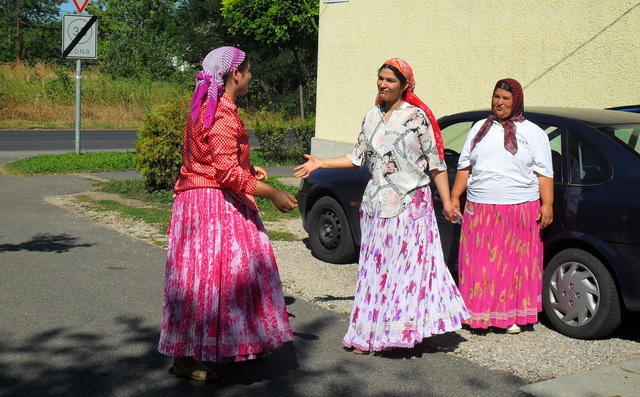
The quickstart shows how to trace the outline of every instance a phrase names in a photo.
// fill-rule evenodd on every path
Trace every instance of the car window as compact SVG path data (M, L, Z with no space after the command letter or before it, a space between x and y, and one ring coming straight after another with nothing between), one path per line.
M604 126L599 127L598 129L606 134L615 136L620 141L638 154L640 154L640 141L639 137L640 133L640 125L633 124L631 125L626 125Z
M550 146L551 148L552 158L554 177L554 181L559 182L563 182L563 175L562 168L563 170L562 159L561 138L561 134L548 134Z
M604 183L610 179L612 175L612 169L606 157L601 153L599 149L579 134L574 131L569 131L568 137L569 145L569 151L568 155L570 171L570 183L584 185Z
M467 136L474 122L475 121L465 121L450 125L441 130L444 146L447 149L453 150L459 154L461 151Z
M563 182L562 163L562 147L561 130L557 125L553 125L548 123L540 122L535 122L535 124L539 126L546 133L548 137L552 154L552 159L554 175L554 181L559 182Z

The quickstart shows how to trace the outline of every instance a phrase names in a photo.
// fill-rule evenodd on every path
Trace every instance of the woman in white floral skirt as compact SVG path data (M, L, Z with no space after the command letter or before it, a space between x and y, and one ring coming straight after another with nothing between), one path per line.
M421 342L424 338L458 329L469 314L444 260L429 183L432 176L448 213L453 213L441 135L435 118L429 109L413 92L415 84L411 67L403 60L395 58L385 62L378 71L378 94L375 106L366 113L358 140L352 153L341 157L326 159L305 155L308 161L294 169L294 176L305 178L318 168L344 168L368 166L373 176L365 190L360 212L362 236L355 300L348 330L342 343L359 355L398 347L410 348Z

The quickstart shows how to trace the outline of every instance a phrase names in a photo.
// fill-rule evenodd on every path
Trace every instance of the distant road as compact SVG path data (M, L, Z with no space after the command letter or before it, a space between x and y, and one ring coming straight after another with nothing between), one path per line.
M13 152L18 151L42 153L53 152L75 152L75 130L0 130L0 152ZM137 139L137 130L81 130L80 151L134 151L134 143Z
M20 152L43 153L53 152L58 153L75 152L75 130L0 130L0 152ZM133 151L135 142L137 138L137 130L81 130L81 152L88 151ZM260 146L252 130L248 130L251 148L259 150Z

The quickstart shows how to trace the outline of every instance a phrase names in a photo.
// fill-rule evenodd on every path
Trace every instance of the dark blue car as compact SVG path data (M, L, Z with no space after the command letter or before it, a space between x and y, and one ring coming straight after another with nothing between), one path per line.
M554 169L555 191L553 224L544 230L543 238L545 247L543 282L543 305L545 313L555 328L563 334L580 339L592 339L606 336L618 327L626 310L640 312L640 114L608 110L528 107L524 116L547 132L551 146ZM367 169L357 170L319 170L303 181L297 197L304 227L308 233L311 250L316 257L329 263L347 263L357 260L360 232L358 208L369 176ZM445 154L451 185L455 177L458 154L472 125L489 114L488 109L455 114L441 118L439 122L447 150ZM456 273L460 226L449 223L442 215L442 204L433 185L432 188L445 258L452 272Z

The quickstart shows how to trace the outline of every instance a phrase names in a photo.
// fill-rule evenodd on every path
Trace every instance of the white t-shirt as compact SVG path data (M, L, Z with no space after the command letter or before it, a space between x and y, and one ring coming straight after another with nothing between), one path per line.
M491 127L483 139L475 146L474 150L470 152L471 143L486 119L476 123L470 130L459 158L458 169L463 169L471 165L470 175L467 184L467 199L475 203L494 204L515 204L533 201L540 199L539 181L535 172L543 176L553 178L553 170L550 146L546 133L535 124L527 120L515 123L518 152L514 155L504 148L504 129L498 121L494 121Z

